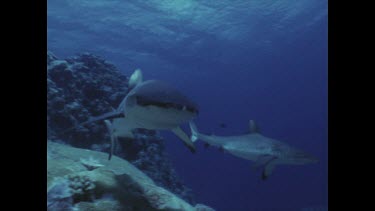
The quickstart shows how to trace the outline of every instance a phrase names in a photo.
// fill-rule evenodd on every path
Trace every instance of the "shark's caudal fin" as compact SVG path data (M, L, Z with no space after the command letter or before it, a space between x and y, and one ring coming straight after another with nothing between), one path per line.
M140 69L136 69L132 75L130 77L129 81L129 85L128 85L130 89L134 88L135 86L143 81L143 77L142 73Z
M197 141L199 137L199 133L197 128L194 122L192 121L190 121L189 124L191 131L192 135L191 133L191 141L193 142Z

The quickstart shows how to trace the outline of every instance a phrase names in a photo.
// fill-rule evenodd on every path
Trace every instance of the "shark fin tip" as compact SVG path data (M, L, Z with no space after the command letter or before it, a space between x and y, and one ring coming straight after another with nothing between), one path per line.
M129 88L134 88L135 86L143 81L143 76L141 70L138 68L137 68L130 77L129 80Z
M256 120L249 120L249 132L252 133L259 133L259 128L255 121Z

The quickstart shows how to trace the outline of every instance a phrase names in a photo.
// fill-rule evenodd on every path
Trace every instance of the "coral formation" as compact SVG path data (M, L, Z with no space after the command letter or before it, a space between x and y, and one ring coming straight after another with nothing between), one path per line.
M116 156L109 162L106 153L71 147L66 145L48 141L47 143L49 154L55 158L47 160L47 204L48 210L63 210L67 211L74 210L100 210L123 211L137 211L141 210L154 211L159 210L172 211L194 211L203 210L212 211L212 209L202 209L202 205L193 206L176 195L162 187L158 186L154 181L127 161ZM81 164L81 157L94 157L99 162L103 164L102 167L89 170Z
M88 175L84 174L78 174L74 175L67 175L66 177L69 181L69 187L75 201L90 201L94 199L93 194L93 192L92 192L95 187L95 183L93 181Z

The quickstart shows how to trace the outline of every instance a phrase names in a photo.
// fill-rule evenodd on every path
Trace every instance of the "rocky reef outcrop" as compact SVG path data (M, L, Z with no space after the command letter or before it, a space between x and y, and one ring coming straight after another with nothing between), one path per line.
M213 209L201 204L198 204L194 206L162 187L157 185L154 181L127 161L114 155L111 161L108 161L106 153L90 150L71 147L63 144L47 141L47 210L52 211L94 210L99 211L155 211L159 210L170 211L214 211Z
M105 125L101 122L95 122L75 129L70 131L65 130L98 115L111 111L118 106L121 101L126 95L128 91L128 77L124 75L113 65L101 58L91 54L86 53L66 59L59 59L52 52L47 52L47 138L55 142L62 142L75 147L89 149L101 152L108 152L109 148L109 139ZM125 159L141 170L154 180L157 185L164 187L190 203L194 203L193 195L190 189L185 186L177 176L169 160L164 152L164 140L153 131L145 130L139 130L135 132L136 140L119 140L120 145L115 155Z

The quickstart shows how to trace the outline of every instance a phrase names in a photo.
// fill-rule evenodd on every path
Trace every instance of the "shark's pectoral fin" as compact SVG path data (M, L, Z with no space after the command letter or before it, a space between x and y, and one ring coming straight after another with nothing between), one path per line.
M275 167L276 162L277 161L273 160L271 161L267 164L266 164L262 173L262 180L266 180L272 173Z
M116 111L109 112L96 117L93 117L88 120L85 122L79 124L79 125L83 125L91 123L102 120L118 118L124 118L125 116L123 112L115 110Z
M262 180L266 180L272 173L276 163L277 157L272 155L260 155L255 162L254 167L255 170L260 169L258 168L263 167L262 176Z
M104 120L106 126L109 133L111 142L110 143L110 149L109 153L108 160L111 160L111 158L114 152L117 142L118 142L117 137L114 133L114 129L112 123L108 120Z
M71 127L57 133L58 135L62 135L65 133L71 132L72 131L78 128L91 123L103 120L110 119L119 118L123 118L125 117L123 112L115 110L116 111L109 112L96 117L93 117L84 122L83 122Z
M266 165L271 161L277 157L270 155L260 155L260 157L259 155L255 161L254 166L254 170L256 170Z
M193 142L192 141L187 135L180 127L175 127L177 128L172 129L172 132L177 136L184 142L185 146L187 146L192 153L195 153L196 151L196 149Z

